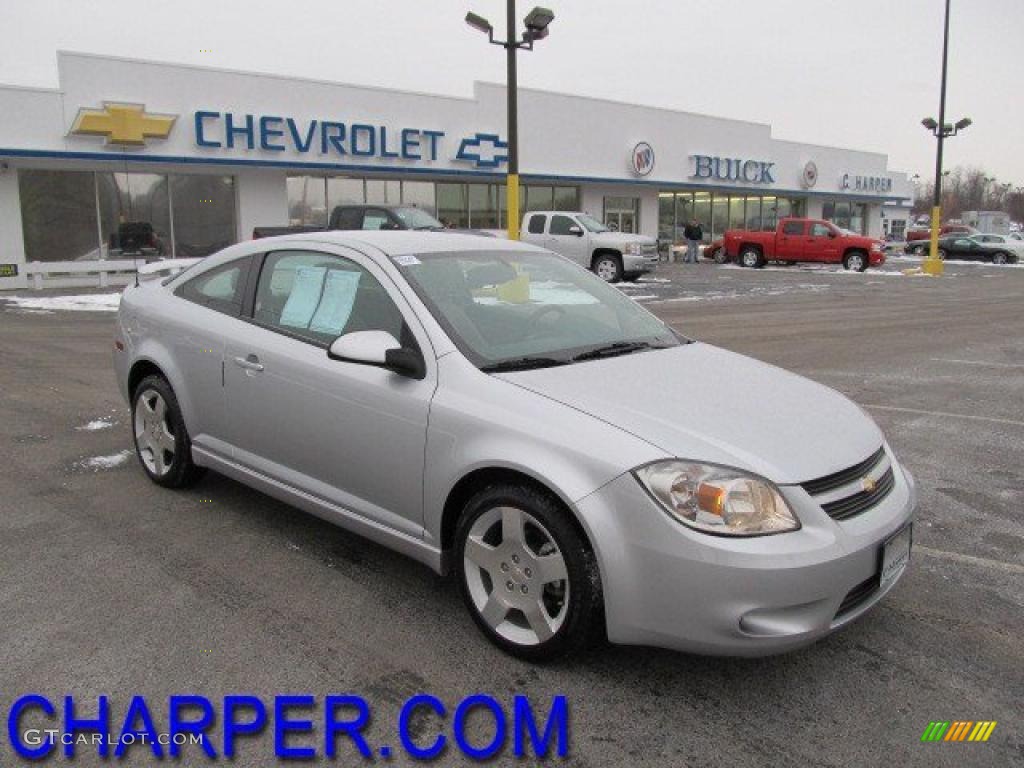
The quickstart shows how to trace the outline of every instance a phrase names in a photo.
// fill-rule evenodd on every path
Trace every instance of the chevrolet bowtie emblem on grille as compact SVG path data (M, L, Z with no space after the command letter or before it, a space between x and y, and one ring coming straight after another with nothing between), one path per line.
M80 135L105 136L108 144L139 146L145 145L147 138L167 139L176 119L176 115L146 113L144 105L108 102L104 102L103 109L80 109L69 133Z
M861 481L862 488L864 492L870 493L874 491L876 487L876 481L869 477L864 477Z

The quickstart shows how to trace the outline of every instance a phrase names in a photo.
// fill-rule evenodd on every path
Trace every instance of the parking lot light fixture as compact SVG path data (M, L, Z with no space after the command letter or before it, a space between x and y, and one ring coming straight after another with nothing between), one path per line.
M493 27L486 19L472 12L466 14L465 21L471 27L488 35L490 43L501 46L506 49L507 69L507 100L508 140L506 212L508 238L514 241L519 239L518 114L516 55L520 49L532 50L535 42L547 36L549 26L554 19L553 12L545 8L535 6L523 20L525 28L520 38L516 33L515 0L507 0L506 15L507 27L505 40L495 40Z

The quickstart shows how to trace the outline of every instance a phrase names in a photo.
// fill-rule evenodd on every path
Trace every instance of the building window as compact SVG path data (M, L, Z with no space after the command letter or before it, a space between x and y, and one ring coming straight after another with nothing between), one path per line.
M235 193L234 177L207 175L172 175L170 179L173 219L173 242L174 252L177 257L203 257L236 242Z
M236 226L234 181L232 177L197 175L172 175L118 172L84 172L22 170L18 173L26 256L28 261L90 260L110 258L154 258L162 256L202 256L236 241Z
M326 227L328 219L326 185L327 181L324 177L304 176L292 176L286 180L289 215L289 224L293 226L315 226Z
M863 203L853 203L843 200L825 200L822 207L822 218L831 222L841 228L860 234L864 234L866 230L866 216L867 206Z
M18 177L26 261L92 260L100 257L94 173L89 172L18 170Z
M895 240L902 240L905 238L906 226L906 221L902 219L893 219L890 223L890 233Z

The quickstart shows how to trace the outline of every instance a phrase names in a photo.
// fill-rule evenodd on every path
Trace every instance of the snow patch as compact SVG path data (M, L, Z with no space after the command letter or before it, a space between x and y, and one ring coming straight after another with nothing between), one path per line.
M113 427L116 423L116 422L105 417L100 417L89 422L84 425L79 426L75 428L78 431L96 431Z
M7 302L17 308L26 310L69 311L90 311L117 312L121 296L120 292L108 294L93 294L37 297L29 296L20 296L2 297L0 300Z
M132 455L132 451L127 449L115 454L104 456L91 457L80 462L80 467L97 472L103 470L112 469L122 465L128 461Z

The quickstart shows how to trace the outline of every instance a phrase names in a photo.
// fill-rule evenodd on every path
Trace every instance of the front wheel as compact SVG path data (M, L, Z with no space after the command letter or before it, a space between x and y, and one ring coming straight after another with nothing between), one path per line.
M713 258L716 264L724 264L728 262L729 258L728 254L724 247L717 249L714 253Z
M545 661L579 651L597 639L603 631L603 599L597 563L588 542L573 523L568 513L554 498L525 485L500 485L486 488L471 499L462 514L457 528L455 562L461 594L477 626L493 643L511 655L531 661Z
M593 271L606 282L612 283L617 282L622 279L623 269L622 262L620 257L612 255L601 255L594 260Z
M204 471L193 463L191 455L191 444L176 397L170 385L162 376L153 375L147 377L136 387L132 403L133 437L137 456L146 473L152 481L164 487L181 488L193 485L201 476Z
M869 262L865 253L857 251L846 254L843 260L843 265L846 270L853 271L864 272L867 268Z
M992 263L998 265L1003 265L1008 263L1009 259L1008 255L1002 252L998 252L993 254L992 259Z

